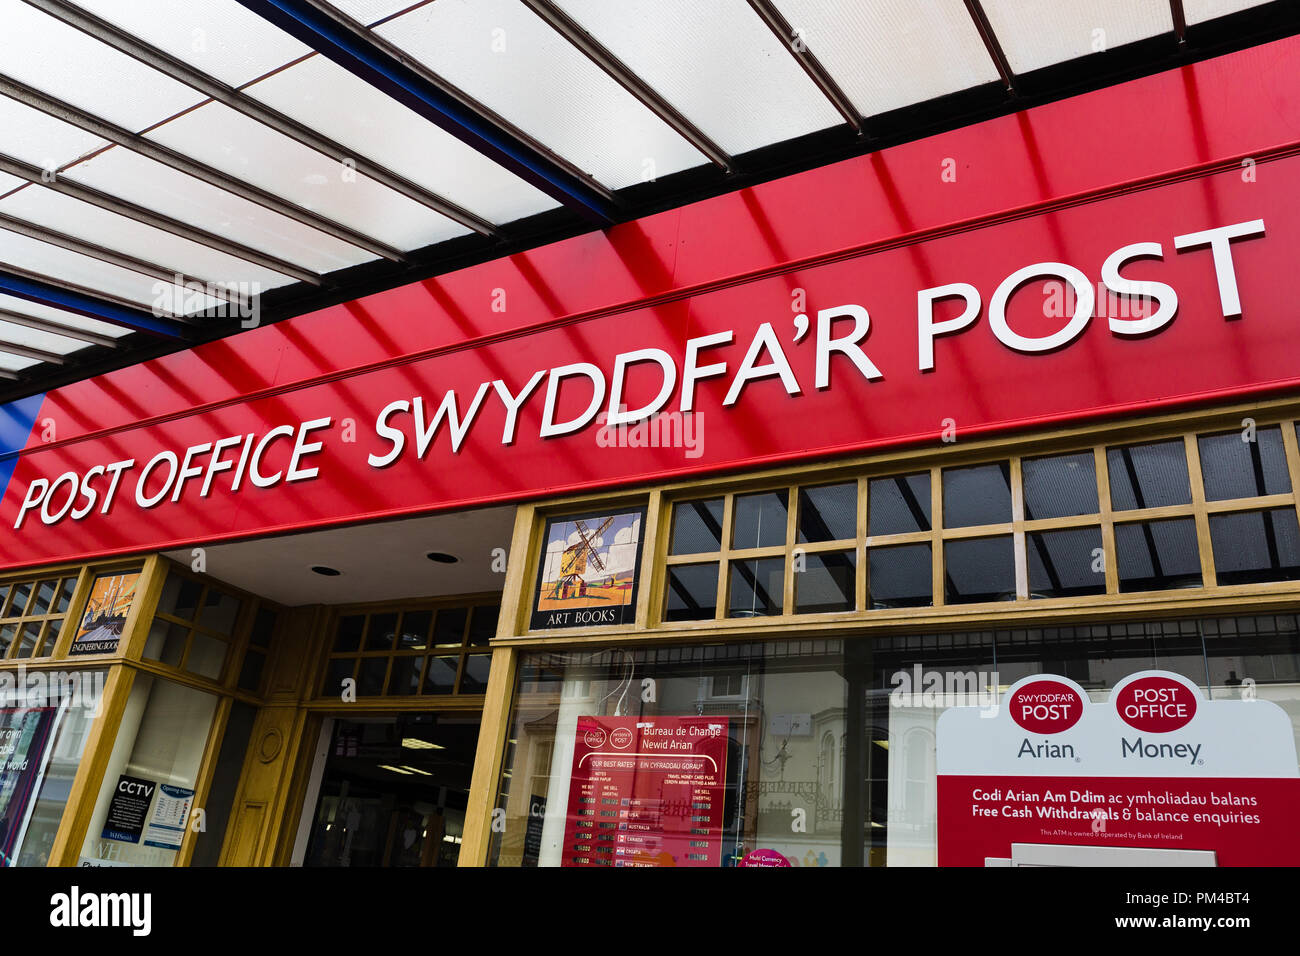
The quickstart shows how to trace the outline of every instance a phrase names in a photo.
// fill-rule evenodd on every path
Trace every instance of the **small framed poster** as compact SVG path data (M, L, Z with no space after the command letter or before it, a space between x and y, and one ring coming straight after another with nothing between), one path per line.
M102 574L94 580L86 606L69 650L69 655L115 653L136 594L136 586L140 577L139 571Z
M617 509L547 519L530 624L531 630L543 629L631 624L634 620L642 550L640 537L646 510L642 507Z

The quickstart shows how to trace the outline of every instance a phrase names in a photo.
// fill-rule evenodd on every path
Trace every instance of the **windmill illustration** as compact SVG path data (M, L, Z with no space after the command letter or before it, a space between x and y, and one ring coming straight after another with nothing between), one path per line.
M615 521L612 516L605 519L594 531L589 529L581 519L574 522L580 539L565 549L561 556L560 574L550 597L557 600L576 595L581 596L585 594L586 588L584 577L589 563L597 571L604 571L605 567L598 554L596 540Z

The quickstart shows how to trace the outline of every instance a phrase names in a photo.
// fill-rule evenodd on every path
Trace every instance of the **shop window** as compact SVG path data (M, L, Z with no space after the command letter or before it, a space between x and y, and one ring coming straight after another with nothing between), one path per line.
M195 848L190 861L190 867L211 867L217 865L257 713L257 707L235 700L231 705L205 805L205 827L195 835Z
M1290 493L1291 487L1280 426L1260 427L1252 433L1240 430L1218 435L1202 436L1197 439L1206 500L1211 501Z
M716 552L721 549L724 502L722 498L679 503L674 509L669 553L673 555Z
M717 609L718 562L707 564L670 566L666 576L667 602L664 618L668 621L710 620L715 618Z
M735 496L732 550L782 546L786 543L787 531L788 491L780 491Z
M857 536L857 482L839 484L799 489L798 543L846 540L854 540Z
M496 632L500 604L478 604L470 606L415 607L359 613L343 613L337 618L334 635L319 692L322 697L337 697L345 691L345 681L355 680L355 693L361 697L393 696L398 697L483 694L486 686L488 654L470 652L475 649L484 650Z
M759 559L733 561L730 565L730 583L728 611L728 617L751 617L774 616L782 613L785 560L781 558Z
M1026 533L1026 543L1030 598L1052 598L1106 593L1105 570L1100 528L1090 527Z
M52 655L76 585L78 574L74 571L64 575L52 575L48 577L16 581L0 584L0 658L38 658Z
M277 615L267 607L259 607L255 615L237 684L238 689L254 693L259 691L277 620Z
M1108 448L1107 455L1112 509L1118 511L1190 504L1191 498L1185 447L1182 438L1157 443Z
M221 681L231 656L232 642L243 603L238 597L215 586L189 577L173 569L168 574L143 652L143 657L217 682Z
M1209 523L1218 584L1225 585L1300 579L1300 531L1295 510L1291 508L1236 512L1209 516Z
M1025 516L1026 520L1034 520L1097 514L1099 510L1094 455L1089 451L1063 455L1023 459L1022 464Z
M868 583L869 607L874 609L928 606L933 604L932 583L932 546L926 543L868 549Z
M945 528L966 527L1009 523L1012 517L1010 471L1008 462L943 469L943 524Z
M850 611L855 607L856 554L853 550L836 552L809 554L804 557L804 569L795 573L795 613L824 613Z
M0 674L0 683L7 688L4 707L0 709L0 735L7 741L0 790L0 866L47 866L75 775L95 720L100 716L106 673L105 669L64 671L42 670L20 675L11 671Z
M144 672L136 672L81 851L82 859L93 865L173 866L189 829L198 777L211 732L218 696Z
M944 543L945 569L945 601L949 604L959 604L1014 600L1016 595L1013 541L1011 535L997 537L950 540Z
M1122 524L1115 527L1116 551L1120 592L1133 592L1202 586L1202 578L1195 524L1191 517L1168 520Z
M873 479L869 482L868 497L869 504L868 533L874 537L886 535L931 531L930 472L916 474Z

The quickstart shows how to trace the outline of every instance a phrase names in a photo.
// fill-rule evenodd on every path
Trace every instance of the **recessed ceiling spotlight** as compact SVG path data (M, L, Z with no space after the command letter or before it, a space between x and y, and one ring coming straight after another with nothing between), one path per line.
M453 564L459 562L459 558L448 553L437 551L427 553L426 557L432 562L444 564Z
M311 571L322 576L339 576L342 572L332 567L317 565L310 568Z

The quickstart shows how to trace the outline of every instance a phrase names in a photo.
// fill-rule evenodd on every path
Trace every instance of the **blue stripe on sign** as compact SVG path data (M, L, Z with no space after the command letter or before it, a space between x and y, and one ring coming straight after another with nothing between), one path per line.
M19 452L26 446L45 398L45 393L41 393L0 406L0 500L3 497L17 462Z

